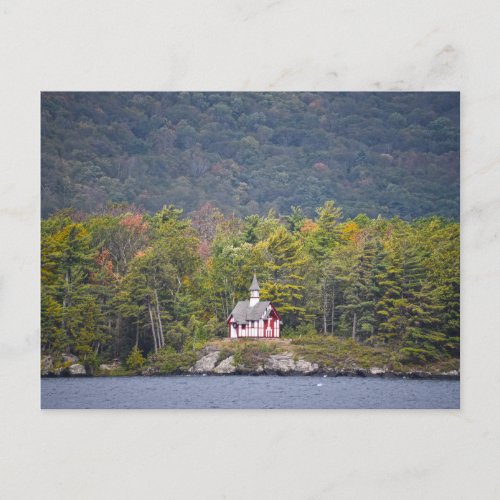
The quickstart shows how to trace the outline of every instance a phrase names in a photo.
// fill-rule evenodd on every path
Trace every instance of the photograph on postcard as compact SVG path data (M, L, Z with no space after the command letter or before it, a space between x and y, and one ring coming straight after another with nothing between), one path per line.
M460 408L460 94L456 92L41 92L41 408L298 408Z

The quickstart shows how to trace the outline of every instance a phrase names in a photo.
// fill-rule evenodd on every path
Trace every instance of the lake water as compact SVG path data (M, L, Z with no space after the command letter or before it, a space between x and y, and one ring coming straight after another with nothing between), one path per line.
M296 409L305 408L319 409L326 408L350 409L359 408L430 408L460 408L460 383L456 380L385 379L381 378L300 376L190 376L138 377L56 378L45 378L41 380L41 407L45 409L66 408L76 409L91 408L101 409L116 408L156 409L217 408L237 409L290 408Z

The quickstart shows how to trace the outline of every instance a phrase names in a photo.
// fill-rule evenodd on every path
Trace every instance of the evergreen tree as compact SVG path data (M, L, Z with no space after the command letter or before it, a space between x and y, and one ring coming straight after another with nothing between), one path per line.
M306 218L301 207L297 206L292 206L291 209L292 213L288 216L284 217L287 222L288 228L292 233L294 233L300 230L306 219Z
M305 313L305 309L301 303L303 298L303 282L302 268L306 261L300 242L294 237L281 225L266 241L256 245L255 249L257 258L265 278L262 284L261 296L273 301L285 320L291 325L295 325Z

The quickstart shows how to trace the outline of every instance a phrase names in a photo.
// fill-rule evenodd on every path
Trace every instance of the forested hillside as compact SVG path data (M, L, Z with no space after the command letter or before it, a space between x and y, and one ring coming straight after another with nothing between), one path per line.
M265 215L272 207L281 215L289 214L291 205L300 206L308 217L314 217L314 209L328 199L336 199L350 218L362 212L374 218L379 214L385 217L399 216L405 220L437 214L458 220L459 209L459 93L69 93L42 93L42 215L46 217L59 209L71 207L95 214L110 202L133 204L151 213L172 202L188 215L209 201L226 215L246 216L253 214Z
M162 363L163 370L170 371L193 358L195 352L209 340L227 336L225 321L236 301L247 298L250 281L255 270L261 285L261 299L272 299L283 319L285 337L352 339L367 346L384 347L389 365L398 368L408 363L421 364L459 359L459 224L435 217L406 222L399 218L370 218L363 214L343 221L342 210L331 201L326 201L310 219L296 206L288 216L280 218L273 210L265 216L251 215L243 219L224 215L215 207L207 204L191 214L190 220L183 218L181 210L168 206L151 215L136 208L115 206L97 215L87 215L75 210L60 211L42 222L42 352L57 359L64 353L77 354L89 373L103 361L118 358L135 367L143 365L143 355ZM328 350L318 349L312 359L326 359ZM339 348L335 347L331 359L338 355ZM348 352L356 353L353 343Z

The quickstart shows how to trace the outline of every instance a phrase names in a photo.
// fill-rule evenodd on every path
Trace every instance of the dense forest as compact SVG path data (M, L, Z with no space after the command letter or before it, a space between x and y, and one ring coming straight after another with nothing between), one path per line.
M246 298L254 270L261 285L261 299L273 299L284 320L284 337L313 337L348 338L359 344L389 347L398 363L425 363L459 357L459 226L456 222L434 216L409 222L398 218L369 217L364 215L344 219L341 208L331 201L325 201L310 218L296 205L283 217L273 210L264 216L254 214L242 218L225 214L208 202L185 218L181 210L170 204L152 215L134 206L114 205L98 213L88 214L72 209L61 210L42 221L42 352L56 357L64 353L75 353L90 372L104 360L118 359L142 365L143 356L193 352L206 342L227 335L225 320L237 300Z
M237 301L246 298L254 271L262 285L261 298L273 300L283 319L283 336L298 339L346 339L346 357L359 345L384 350L392 366L433 363L459 358L459 93L180 93L43 93L41 114L42 136L42 352L55 359L76 354L90 374L102 361L117 360L140 367L146 358L191 355L208 343L227 336L225 321ZM334 358L341 345L329 343Z
M223 214L244 217L254 214L264 216L273 208L280 214L288 214L291 206L301 206L305 216L314 217L315 208L330 199L335 199L349 218L363 212L369 216L400 217L405 220L434 215L439 215L457 220L459 215L459 94L447 92L360 93L261 92L231 93L170 92L162 93L65 93L42 93L41 108L42 215L46 217L59 209L71 207L93 213L106 207L109 202L132 204L153 214L169 203L181 208L187 216L208 202L220 209Z

